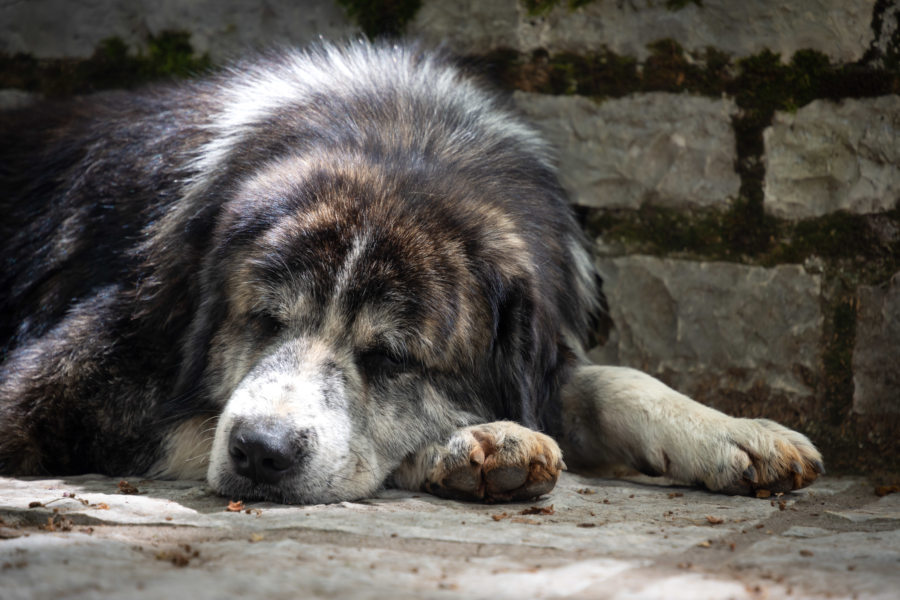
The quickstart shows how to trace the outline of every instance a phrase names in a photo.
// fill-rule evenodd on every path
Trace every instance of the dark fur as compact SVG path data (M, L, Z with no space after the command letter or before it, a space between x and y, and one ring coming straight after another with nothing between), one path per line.
M230 150L221 170L208 174L195 160L201 147L217 135L207 125L220 108L220 92L241 78L240 70L269 69L285 58L273 55L211 79L126 93L101 94L61 105L48 104L0 116L0 255L2 259L0 314L0 473L143 473L160 458L161 442L171 429L192 416L217 414L222 407L220 330L236 309L227 295L229 268L274 227L292 215L320 209L323 202L337 215L332 227L281 232L278 247L259 265L262 278L300 277L325 299L360 227L378 232L365 252L366 267L342 301L350 320L362 304L388 302L399 308L410 349L406 356L390 356L443 390L458 407L487 419L507 418L554 433L559 430L559 390L579 348L603 316L600 289L577 285L568 243L585 244L549 161L517 136L487 129L462 104L441 104L400 82L290 102L252 125L252 132ZM322 167L291 174L256 197L243 184L264 166L289 156L300 156ZM507 219L528 248L517 258L490 245L496 224L478 211L487 205ZM265 336L281 326L265 313L247 315L239 335ZM385 361L378 348L355 348L356 360L368 386L379 385L367 361ZM475 318L464 338L455 333L463 305ZM446 141L459 131L471 136L462 153ZM431 347L417 346L421 328L435 332ZM320 315L313 313L295 327L313 330ZM481 110L503 112L502 102L489 98ZM186 193L190 181L202 180L201 193Z

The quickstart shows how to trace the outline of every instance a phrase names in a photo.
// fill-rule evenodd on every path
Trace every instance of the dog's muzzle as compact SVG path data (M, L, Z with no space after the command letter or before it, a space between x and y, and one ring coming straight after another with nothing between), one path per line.
M314 443L314 434L310 430L298 431L280 422L268 420L261 421L240 421L235 423L229 436L228 453L234 472L257 484L277 485L283 478L298 471L311 451Z

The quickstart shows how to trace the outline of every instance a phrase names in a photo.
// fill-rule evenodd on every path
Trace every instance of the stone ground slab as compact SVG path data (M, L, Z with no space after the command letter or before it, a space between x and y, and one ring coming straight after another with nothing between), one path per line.
M261 598L695 598L832 597L889 598L900 585L900 493L877 498L871 485L859 479L825 478L810 489L767 499L720 496L684 487L665 487L650 478L600 479L564 474L556 491L536 501L522 504L488 505L446 501L423 494L387 490L373 499L329 505L290 507L267 503L247 503L241 512L227 512L228 499L213 494L200 482L129 481L140 493L121 494L117 479L89 476L60 479L0 479L0 596L5 600L57 598L224 598L249 596Z

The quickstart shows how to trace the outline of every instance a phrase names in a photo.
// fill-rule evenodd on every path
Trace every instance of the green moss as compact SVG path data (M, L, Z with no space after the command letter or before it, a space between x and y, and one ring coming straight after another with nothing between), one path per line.
M900 73L859 64L838 66L831 63L826 55L812 50L800 50L785 64L780 55L767 50L733 62L728 54L711 48L689 55L672 39L662 39L648 45L650 55L642 66L634 58L619 55L607 49L596 52L550 54L543 49L526 55L505 48L479 57L477 62L488 65L488 71L502 85L509 88L553 94L580 94L598 98L623 96L631 93L656 91L687 92L715 97L725 94L734 97L741 109L744 122L736 125L746 132L759 132L770 123L775 110L793 111L818 98L834 99L871 97L900 92Z
M412 20L421 6L421 0L337 0L338 4L343 8L348 17L358 25L369 39L374 39L380 37L398 37L402 35L408 22Z
M598 210L588 212L585 218L586 228L590 234L603 237L605 241L621 244L629 254L633 252L663 256L671 255L700 257L707 259L746 262L761 261L772 246L777 230L777 221L752 207L744 200L738 200L727 210L699 209L692 212L662 207L646 205L636 211Z
M873 45L866 53L860 63L864 64L871 64L875 62L880 62L884 68L895 72L900 70L900 27L896 27L887 42L885 48L877 48ZM881 39L885 23L884 15L888 8L894 5L895 0L877 0L873 8L872 31L876 40Z
M8 55L0 54L0 87L9 87L42 93L51 97L84 93L111 88L128 88L154 80L192 76L209 69L211 64L208 55L196 56L189 40L190 34L183 32L163 32L147 39L147 51L132 52L124 41L116 37L104 39L90 58L85 60L69 59L39 60L24 54Z
M766 50L759 54L739 60L737 64L739 75L726 87L735 97L737 104L743 108L758 113L760 117L770 118L775 110L793 111L820 96L824 77L834 71L827 56L812 50L803 50L796 52L788 65L782 62L779 54Z
M632 92L639 84L638 64L635 59L621 56L606 50L584 54L562 53L550 56L545 50L538 50L529 55L523 55L514 50L501 49L470 59L468 61L502 88L550 94L577 94L594 98L619 97Z
M702 0L666 0L665 6L668 10L673 11L677 11L687 7L689 4L693 4L699 7L703 7Z
M521 0L522 4L526 9L529 15L534 16L541 16L550 12L558 5L563 4L563 0ZM566 0L565 3L570 11L594 2L596 0Z
M726 210L700 209L689 211L646 205L637 210L599 209L583 209L582 219L589 234L619 245L628 253L643 253L661 256L676 255L707 259L732 261L769 266L785 263L802 263L812 257L818 257L837 270L853 272L858 283L882 283L900 269L900 240L884 241L881 231L900 228L900 210L871 216L840 212L797 222L779 220L764 213L756 202L741 197Z
M534 16L541 16L550 12L557 6L564 4L568 6L569 10L573 10L599 0L521 0L522 5L526 8L529 15ZM703 6L702 0L665 0L665 8L671 11L679 11L691 4L701 7Z
M662 39L648 45L648 49L651 53L643 66L642 77L640 84L640 91L665 91L672 92L687 91L704 95L719 95L730 80L730 60L728 55L710 48L690 60L680 45L672 39Z
M856 320L855 297L849 292L845 292L835 301L826 326L826 342L823 354L824 380L824 398L827 411L824 416L828 425L839 426L844 422L852 405L854 387L853 384L852 357L856 331Z

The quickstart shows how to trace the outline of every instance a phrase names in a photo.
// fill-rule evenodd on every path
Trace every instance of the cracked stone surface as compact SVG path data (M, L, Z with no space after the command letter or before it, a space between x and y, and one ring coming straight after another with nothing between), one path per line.
M813 393L803 375L819 371L819 348L824 320L820 304L822 276L807 273L801 265L783 265L770 268L719 262L699 262L635 255L616 258L598 258L597 265L604 278L604 291L608 298L615 327L607 344L593 353L597 363L631 366L662 377L676 389L695 396L705 386L724 389L748 389L755 385L764 385L769 391L792 398L808 397Z
M575 204L611 208L637 208L645 203L676 208L723 206L738 195L741 180L735 171L736 147L731 118L738 110L732 99L712 99L681 94L659 93L634 94L626 98L608 100L598 103L583 97L555 96L516 92L513 97L517 107L524 112L556 149L561 181Z
M192 44L197 53L209 52L214 61L222 61L253 48L283 44L306 44L322 36L327 39L344 39L357 33L358 29L349 23L338 5L330 0L268 0L263 4L241 0L161 0L154 2L136 2L132 0L29 0L25 2L0 2L0 51L8 53L25 52L40 58L89 57L101 41L112 36L117 36L133 47L144 47L148 34L156 35L167 30L190 31Z
M442 0L425 0L409 29L412 34L431 40L449 43L452 47L471 52L504 47L529 52L540 47L552 52L599 50L604 48L643 60L650 54L646 44L663 39L673 39L688 51L704 51L709 45L740 58L769 49L789 59L799 49L816 49L837 61L848 62L859 60L875 38L870 26L875 0L805 0L801 2L774 2L770 0L705 0L701 3L689 3L681 10L671 10L660 0L642 0L593 2L572 11L564 1L547 15L536 17L529 15L521 2L510 0L446 2Z
M776 216L787 218L804 218L820 216L840 209L862 214L890 210L897 206L900 195L900 96L892 95L866 99L849 99L836 103L824 100L816 100L793 113L777 112L772 126L764 131L766 171L764 203L767 211Z
M870 483L858 479L824 478L809 489L767 499L721 496L690 488L665 486L651 478L599 479L565 473L552 493L531 503L488 505L447 501L423 494L388 490L369 500L303 507L248 502L240 512L227 512L228 499L213 494L200 482L128 481L141 492L135 496L118 493L118 480L92 475L49 480L0 478L0 572L4 600L40 598L225 598L229 597L306 598L693 598L830 597L889 598L900 583L900 493L877 498Z
M799 49L815 49L840 62L856 62L875 41L870 25L875 0L807 0L797 3L762 0L706 0L672 11L661 0L642 0L593 2L572 12L565 1L545 16L531 17L519 0L463 1L425 0L407 31L408 35L468 53L511 47L526 53L541 47L551 52L611 50L643 60L649 55L648 44L661 39L673 39L689 51L704 52L709 45L740 58L768 49L788 58ZM89 57L100 41L114 35L132 44L142 45L147 34L170 30L190 30L194 47L219 59L261 44L306 43L321 35L328 39L343 39L359 32L332 0L268 0L262 5L244 0L162 0L154 2L127 0L32 0L0 2L0 51L13 54L22 51L41 57ZM886 27L877 43L883 46L892 29ZM886 22L895 24L896 14L886 11Z

